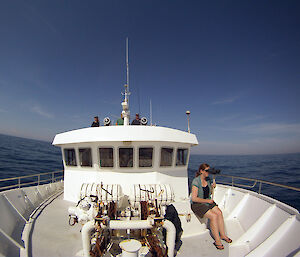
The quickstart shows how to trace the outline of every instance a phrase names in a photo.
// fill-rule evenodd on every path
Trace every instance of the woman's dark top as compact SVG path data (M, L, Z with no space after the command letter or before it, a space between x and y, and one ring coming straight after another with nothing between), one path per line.
M208 185L205 187L201 187L203 188L203 192L204 198L205 199L209 198L209 189Z

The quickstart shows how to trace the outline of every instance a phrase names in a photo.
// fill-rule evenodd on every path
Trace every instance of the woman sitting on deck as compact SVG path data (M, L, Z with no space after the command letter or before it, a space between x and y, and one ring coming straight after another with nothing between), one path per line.
M226 236L224 228L224 222L222 212L218 207L216 203L211 199L212 187L216 186L214 182L211 186L211 183L208 176L209 176L208 170L210 169L209 165L204 163L205 164L201 164L192 183L192 202L191 207L194 213L201 218L205 217L209 219L211 232L213 236L215 241L214 243L215 247L219 250L223 250L224 248L223 244L221 243L221 239L227 242L227 243L231 243L233 241L228 237Z

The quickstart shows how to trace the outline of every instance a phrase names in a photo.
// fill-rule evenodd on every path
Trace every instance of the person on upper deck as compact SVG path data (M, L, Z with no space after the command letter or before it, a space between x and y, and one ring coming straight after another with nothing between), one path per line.
M141 125L140 120L139 114L137 112L135 118L132 122L131 125Z
M99 120L98 116L96 116L94 117L94 121L91 126L92 127L99 127L100 123L99 125Z
M124 118L122 113L121 116L118 120L117 119L116 125L124 125Z
M192 189L191 208L195 214L201 218L205 217L209 219L210 223L210 229L215 241L214 243L215 247L219 250L223 250L224 247L220 240L227 241L225 242L230 243L233 241L228 237L226 236L224 226L224 221L222 212L214 201L215 200L211 199L212 189L216 187L215 183L211 184L208 171L210 167L208 164L204 163L205 164L201 164L198 170L192 183Z

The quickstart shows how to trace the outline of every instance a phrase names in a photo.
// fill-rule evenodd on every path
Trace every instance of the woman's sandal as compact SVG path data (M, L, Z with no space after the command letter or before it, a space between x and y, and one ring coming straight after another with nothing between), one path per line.
M216 244L216 242L213 243L218 250L224 250L224 246L222 244L220 245Z
M221 240L223 240L228 243L230 243L228 244L232 243L232 239L231 239L228 237L224 238L221 238Z

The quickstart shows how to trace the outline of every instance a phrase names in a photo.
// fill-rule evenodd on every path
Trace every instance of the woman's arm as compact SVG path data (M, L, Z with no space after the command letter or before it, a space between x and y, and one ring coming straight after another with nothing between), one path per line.
M207 199L199 198L198 195L198 187L194 186L192 186L192 200L193 202L204 203L208 203L212 204L213 202L213 200L211 199Z

